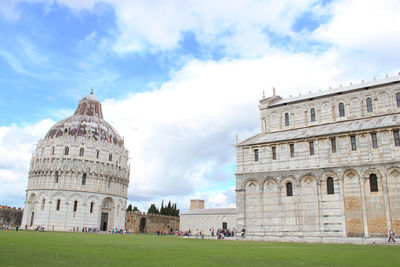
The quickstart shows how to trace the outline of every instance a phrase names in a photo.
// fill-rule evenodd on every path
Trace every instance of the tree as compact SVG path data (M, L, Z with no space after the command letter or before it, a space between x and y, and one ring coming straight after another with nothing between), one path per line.
M170 216L174 216L178 217L179 215L179 211L176 206L176 203L171 203L171 201L170 200L166 206L164 206L164 201L162 201L160 210L160 214Z
M132 211L132 206L133 205L129 204L127 210L128 211Z
M150 208L148 209L148 213L159 214L159 210L156 208L155 204L151 204Z
M165 215L167 214L164 212L166 212L164 206L164 201L162 200L160 211L160 214Z
M138 206L134 206L133 211L138 211L140 210L136 207Z

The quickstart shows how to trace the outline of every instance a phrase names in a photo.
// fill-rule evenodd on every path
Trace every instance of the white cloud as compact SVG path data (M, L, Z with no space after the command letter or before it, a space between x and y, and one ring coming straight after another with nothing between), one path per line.
M12 125L7 127L0 127L0 200L1 204L22 206L23 204L27 183L28 171L32 153L38 140L44 136L44 135L54 122L48 119L45 119L33 125L22 127L16 125Z
M270 96L272 86L277 85L278 93L285 96L297 91L317 90L318 86L330 84L339 71L334 68L336 57L330 54L318 57L304 54L291 54L282 53L251 60L239 60L215 62L211 61L206 62L192 61L181 70L174 73L170 81L148 92L133 94L122 100L105 100L102 107L106 118L125 138L125 142L131 157L131 182L129 192L131 200L144 201L159 197L179 199L183 196L188 197L227 182L227 180L234 181L234 170L227 171L223 168L234 165L235 157L235 149L230 145L235 143L235 133L238 132L241 140L259 131L259 113L257 105L263 90L267 90L266 94ZM209 206L218 206L218 200L214 199ZM227 193L219 193L220 199ZM211 200L210 195L205 195Z

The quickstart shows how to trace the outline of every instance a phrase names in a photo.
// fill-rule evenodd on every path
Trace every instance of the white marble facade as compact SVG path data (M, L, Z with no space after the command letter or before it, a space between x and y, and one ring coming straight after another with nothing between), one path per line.
M105 230L112 228L125 228L125 212L129 180L128 152L124 147L124 141L110 124L104 121L100 101L91 93L80 101L77 109L73 115L59 122L52 127L43 139L39 141L33 154L30 166L24 211L21 227L31 229L43 225L47 230L66 231L78 228L89 227Z
M185 232L190 230L192 234L198 233L202 233L206 235L211 235L210 229L214 229L215 233L217 232L217 229L223 229L236 230L236 208L215 208L213 209L196 209L188 211L180 215L180 230Z
M345 242L352 239L371 240L385 237L389 229L400 232L400 76L395 76L287 99L277 96L261 99L260 106L261 132L237 144L236 200L237 204L237 228L245 227L247 236L272 240L302 240L336 242Z

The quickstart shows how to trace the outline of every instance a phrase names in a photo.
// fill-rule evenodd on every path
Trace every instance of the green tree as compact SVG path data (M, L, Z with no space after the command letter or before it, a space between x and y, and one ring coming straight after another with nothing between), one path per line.
M148 209L148 213L159 214L159 210L156 208L155 204L151 204L150 208Z
M136 207L138 206L134 206L133 211L138 211L140 210Z
M132 211L132 206L133 205L129 204L127 210L128 211Z

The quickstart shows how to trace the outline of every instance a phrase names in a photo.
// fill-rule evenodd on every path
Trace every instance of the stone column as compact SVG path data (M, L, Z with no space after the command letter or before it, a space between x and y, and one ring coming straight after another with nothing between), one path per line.
M236 226L239 231L244 227L246 226L245 209L245 189L236 189L236 217Z
M387 224L388 229L386 230L392 229L392 221L391 216L389 203L388 196L388 191L386 175L382 174L382 180L381 178L383 191L384 198L385 208Z
M342 217L342 238L346 238L347 237L346 224L345 212L344 195L344 180L343 182L344 177L343 175L341 179L338 179L339 185L339 190L340 188L339 194L340 192L340 204L342 212L341 211Z
M360 187L362 207L363 215L363 219L364 231L365 237L369 237L368 226L367 216L366 203L365 194L364 181L364 177L362 176L360 176Z

